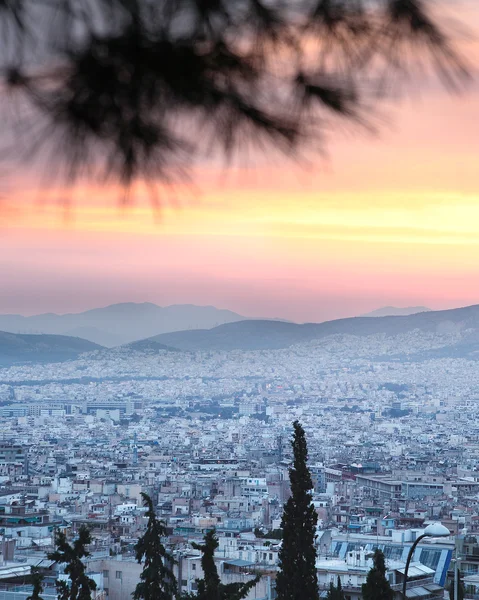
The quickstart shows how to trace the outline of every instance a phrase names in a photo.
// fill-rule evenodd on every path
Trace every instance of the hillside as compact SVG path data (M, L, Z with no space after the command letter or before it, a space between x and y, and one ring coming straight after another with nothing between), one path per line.
M24 364L32 362L58 362L76 358L82 353L99 349L102 347L82 338L54 335L44 335L14 334L0 331L0 366L4 367L16 364Z
M418 313L425 312L429 312L432 310L429 308L424 306L406 307L401 307L387 306L372 311L360 316L367 317L372 317L395 316L407 316Z
M330 335L343 334L358 336L381 334L389 336L403 334L414 330L441 334L455 332L468 344L479 334L479 304L469 307L440 311L424 312L406 316L376 317L378 318L362 317L342 319L320 323L297 324L272 321L244 321L227 324L209 330L183 331L155 336L152 341L182 350L229 350L236 349L249 350L285 348L294 344L323 338ZM456 346L456 354L462 350Z
M76 336L107 347L117 346L163 333L181 330L196 329L206 329L226 323L239 321L245 318L229 310L218 309L212 306L178 305L163 307L150 303L121 303L77 313L70 313L61 315L50 313L26 317L19 315L0 315L0 331L16 333L36 334L40 333Z
M141 340L136 342L128 343L125 347L135 351L142 352L152 352L157 353L158 351L177 352L181 352L177 348L173 348L165 345L156 341L152 338Z

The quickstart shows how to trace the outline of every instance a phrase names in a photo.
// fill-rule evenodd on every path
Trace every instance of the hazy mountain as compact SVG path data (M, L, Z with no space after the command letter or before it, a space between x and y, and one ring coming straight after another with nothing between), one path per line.
M367 317L373 317L396 316L408 316L414 314L425 312L429 312L432 310L429 308L424 306L410 307L406 307L402 308L400 307L386 306L360 316Z
M76 358L82 353L100 349L101 346L80 338L56 335L49 335L41 334L37 335L21 334L14 334L0 331L0 367L9 366L15 364L23 364L31 362L58 362Z
M78 336L107 347L117 346L162 333L190 329L207 329L226 323L243 320L245 317L228 310L222 310L211 306L177 305L161 307L151 303L122 303L78 313L65 314L61 315L50 313L26 317L19 315L0 315L0 331L31 334L45 333Z
M227 324L208 330L185 331L159 335L151 339L161 344L183 350L226 350L239 349L248 350L284 348L297 343L306 342L336 334L345 334L363 336L376 334L397 335L416 330L441 334L457 333L459 338L473 346L479 338L479 305L469 307L440 311L423 312L407 316L373 317L357 317L317 323L300 324L271 321L254 321L248 320ZM460 349L456 347L456 352L460 354Z

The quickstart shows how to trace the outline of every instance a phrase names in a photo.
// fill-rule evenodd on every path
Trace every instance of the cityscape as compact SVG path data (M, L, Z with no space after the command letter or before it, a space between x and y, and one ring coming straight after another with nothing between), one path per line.
M442 597L458 559L468 597L474 598L479 584L479 427L476 423L479 377L474 356L449 357L443 348L456 347L465 332L444 322L437 333L413 332L395 335L332 335L282 349L181 351L148 343L96 349L60 363L27 361L0 369L0 505L4 552L0 575L5 595L10 590L20 599L30 567L40 565L46 573L44 598L54 597L55 567L47 561L57 529L73 535L85 524L93 535L87 571L97 584L97 597L125 600L133 594L142 569L134 555L134 547L147 525L142 493L151 497L167 532L165 543L176 560L174 568L179 593L195 593L201 567L201 552L193 548L211 528L217 532L219 545L214 555L222 583L251 581L258 572L262 575L246 598L274 599L283 506L290 495L289 469L292 463L292 423L299 420L308 438L308 464L314 487L312 499L318 518L315 539L318 586L325 593L339 575L346 598L360 598L375 548L384 551L388 577L399 598L409 547L430 523L440 522L448 529L449 537L424 539L414 554L408 592L412 597ZM441 348L443 356L429 355Z
M0 0L0 600L479 600L479 36L479 1L467 0Z

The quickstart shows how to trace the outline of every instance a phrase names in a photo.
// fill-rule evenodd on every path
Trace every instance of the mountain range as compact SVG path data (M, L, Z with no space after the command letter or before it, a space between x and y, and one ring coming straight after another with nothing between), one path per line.
M187 351L214 350L226 351L236 349L246 350L279 349L337 334L344 334L356 336L365 336L377 334L392 336L416 330L424 332L441 334L456 333L460 339L468 348L468 352L475 352L475 348L479 349L479 305L440 311L428 311L405 316L390 316L373 318L367 317L356 317L317 323L298 324L274 321L255 321L247 320L222 325L208 330L182 331L155 336L149 340L169 347ZM460 354L461 350L455 349Z
M399 307L387 306L372 311L361 316L364 317L373 317L396 316L407 316L418 313L426 312L430 312L432 310L429 308L424 306L410 307Z
M232 311L219 309L212 306L178 305L163 307L150 303L120 303L79 313L59 314L49 313L25 317L21 315L12 314L0 315L0 331L27 334L52 334L79 337L106 347L113 347L167 332L192 329L208 329L226 323L239 321L246 318Z
M82 338L105 347L113 347L171 332L205 329L211 329L217 326L251 319L229 310L219 309L213 306L177 305L162 307L152 303L119 303L105 307L88 310L83 312L62 314L48 313L30 316L24 316L16 314L0 314L0 331L22 334L51 334ZM384 307L363 316L373 317L429 311L426 307L414 307L406 308Z
M126 344L127 348L141 352L164 350L171 351L212 351L280 349L337 334L363 337L373 335L396 336L415 331L425 336L433 334L440 344L425 346L415 358L422 360L429 358L460 357L479 359L479 304L467 307L440 311L427 311L404 316L366 317L356 317L317 323L296 324L289 322L266 320L239 320L207 329L192 329L161 334ZM15 334L0 331L0 366L32 362L52 362L76 358L81 353L100 349L101 345L76 337L46 334L41 335ZM415 356L413 347L408 352L408 360ZM217 314L214 309L210 316ZM121 314L121 310L117 308L117 314Z

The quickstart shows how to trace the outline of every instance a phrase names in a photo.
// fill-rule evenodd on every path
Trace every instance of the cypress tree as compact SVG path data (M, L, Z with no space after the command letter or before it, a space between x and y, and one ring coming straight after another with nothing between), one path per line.
M337 600L345 600L345 596L343 591L340 577L338 575L337 581L336 592L336 596Z
M91 537L90 532L86 526L81 526L79 530L77 539L71 544L67 543L66 535L62 532L57 532L55 539L56 550L47 555L49 559L61 564L65 564L64 573L68 575L70 580L70 584L58 579L56 583L59 600L91 600L91 592L97 589L95 581L88 577L86 573L86 567L82 560L91 555L86 547L91 543Z
M336 589L332 580L331 579L329 586L329 588L327 594L327 600L335 600Z
M219 545L215 530L210 530L205 535L203 544L191 543L194 548L200 550L202 554L201 563L203 574L203 579L197 580L197 590L196 594L187 594L183 596L183 600L243 600L251 589L255 587L260 578L259 576L245 583L237 582L229 584L222 584L219 577L214 559L214 553Z
M327 595L327 600L345 600L344 592L343 592L340 578L338 575L337 580L337 586L334 585L333 581L330 582L330 586Z
M33 586L32 594L27 597L26 600L43 600L40 594L43 592L43 583L44 577L38 571L37 567L31 567L31 578Z
M317 576L315 564L316 558L316 549L314 543L317 520L317 514L312 503L312 492L313 484L307 464L307 445L304 430L299 422L295 421L293 425L294 429L292 444L294 458L292 467L289 472L291 487L291 496L285 505L282 520L283 541L279 556L279 570L276 582L277 600L319 600Z
M202 552L201 564L203 572L203 579L197 581L197 600L220 600L220 580L214 560L214 553L219 544L214 530L209 530L204 537L204 544L200 544L192 543L192 546Z
M373 559L373 566L370 570L367 576L366 583L362 585L362 594L363 600L393 600L393 591L386 577L386 570L384 554L381 550L377 549L374 554Z
M173 562L172 558L167 552L161 540L166 533L164 522L157 519L151 498L147 494L142 493L143 500L148 509L146 513L148 520L147 528L145 534L140 538L135 546L135 559L140 563L144 562L144 567L133 595L133 600L170 600L176 595L176 579L170 566Z

